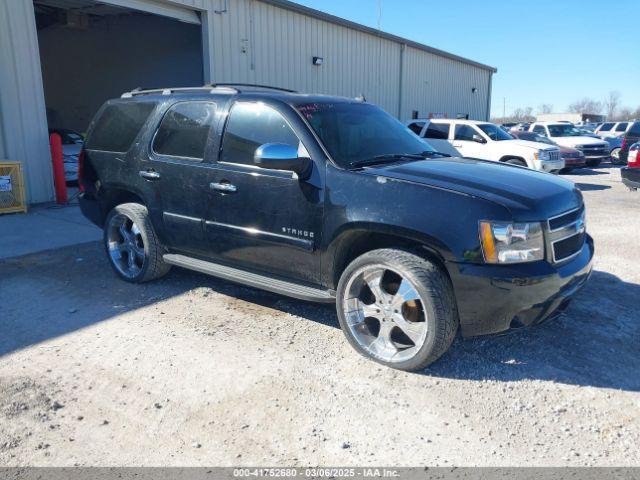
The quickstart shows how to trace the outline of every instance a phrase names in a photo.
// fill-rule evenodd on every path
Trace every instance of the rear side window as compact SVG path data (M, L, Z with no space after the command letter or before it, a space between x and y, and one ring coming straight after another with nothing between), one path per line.
M612 128L614 124L612 123L605 123L600 127L599 131L610 131Z
M188 158L201 161L204 157L205 149L216 114L216 103L195 101L193 102L181 102L174 105L166 112L155 135L152 148L155 153L162 155Z
M419 136L421 136L420 135L425 124L425 122L413 122L415 123L411 123L408 127L412 132Z
M628 135L639 136L640 136L640 122L635 122L631 127L627 133Z
M280 113L270 107L260 103L242 102L234 105L229 116L223 140L220 161L239 164L253 164L254 155L257 148L266 143L282 143L299 148L300 142L295 133Z
M473 137L476 133L474 129L467 125L456 125L455 130L455 140L468 141L473 141Z
M625 132L627 128L628 124L629 123L623 122L625 123L620 123L616 126L615 131L618 132Z
M543 136L546 136L547 134L544 126L534 126L533 131L534 132L539 134Z
M155 107L156 103L145 102L130 103L117 103L106 106L95 122L89 139L85 148L92 150L98 150L118 152L127 152L131 146L138 133Z
M450 125L445 123L430 123L427 129L425 134L425 138L437 139L441 139L445 140L448 139L449 133Z

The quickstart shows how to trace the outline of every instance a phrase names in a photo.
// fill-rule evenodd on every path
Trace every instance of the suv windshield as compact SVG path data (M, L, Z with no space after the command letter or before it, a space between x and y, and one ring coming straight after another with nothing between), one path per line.
M548 125L549 132L551 137L563 137L578 136L582 136L582 133L578 130L571 124L559 124L555 125Z
M378 107L365 103L314 103L297 105L297 109L308 122L336 163L345 168L353 167L378 159L379 163L394 162L403 159L419 158L435 154L435 150L413 133L401 123Z
M486 123L484 124L478 124L477 127L483 131L490 139L495 141L512 140L515 138L501 128L494 124Z

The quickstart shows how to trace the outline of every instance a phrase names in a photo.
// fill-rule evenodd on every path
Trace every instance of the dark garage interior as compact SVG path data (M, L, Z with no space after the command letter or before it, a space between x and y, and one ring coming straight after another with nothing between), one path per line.
M92 117L104 101L138 87L147 88L203 85L203 64L201 27L170 18L88 0L35 0L34 5L49 129L70 129L84 134Z

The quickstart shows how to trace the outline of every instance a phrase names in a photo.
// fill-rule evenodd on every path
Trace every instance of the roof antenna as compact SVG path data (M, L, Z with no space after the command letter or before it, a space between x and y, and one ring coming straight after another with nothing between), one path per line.
M355 96L355 100L356 100L360 102L366 102L366 99L363 93L362 93L356 97Z

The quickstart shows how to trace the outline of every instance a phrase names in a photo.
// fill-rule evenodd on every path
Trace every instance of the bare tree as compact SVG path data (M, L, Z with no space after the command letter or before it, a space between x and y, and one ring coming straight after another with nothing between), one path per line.
M632 112L631 108L628 107L624 107L620 109L618 114L617 114L615 119L618 120L629 120L633 118L634 118L633 112Z
M573 113L590 113L597 114L601 112L603 107L602 103L595 100L591 98L586 97L569 105L569 111Z
M539 104L538 110L540 114L549 114L553 112L553 105L551 104L541 104L540 106Z
M613 119L616 118L616 111L620 104L620 100L621 96L620 92L616 91L610 91L607 98L605 99L604 104L605 110L609 119Z

